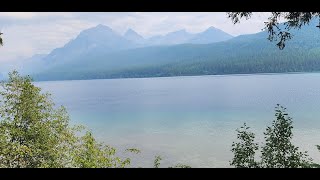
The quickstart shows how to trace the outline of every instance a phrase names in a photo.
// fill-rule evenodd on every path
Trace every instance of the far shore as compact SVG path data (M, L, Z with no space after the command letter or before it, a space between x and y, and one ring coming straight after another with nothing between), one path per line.
M95 78L89 79L91 78L85 79L65 79L59 80L61 79L53 80L34 80L34 82L47 82L66 81L79 81L98 80L112 80L131 79L140 79L167 78L185 78L204 77L211 77L209 76L215 77L234 76L243 76L262 75L279 75L298 74L320 74L320 71L314 71L312 72L292 72L274 73L262 73L236 74L222 74L204 75L189 75L171 76L159 76L133 77L127 77L109 78ZM0 81L4 81L5 80L0 80Z
M113 80L132 79L140 79L167 78L185 78L204 77L211 77L209 76L215 77L234 76L243 76L262 75L279 75L298 74L320 74L320 71L315 71L313 72L293 72L275 73L259 73L241 74L225 74L207 75L191 75L173 76L159 76L141 77L130 77L112 78L107 78L83 79L76 79L52 80L36 80L33 82L49 82L54 81L52 82L59 81L79 81L98 80Z

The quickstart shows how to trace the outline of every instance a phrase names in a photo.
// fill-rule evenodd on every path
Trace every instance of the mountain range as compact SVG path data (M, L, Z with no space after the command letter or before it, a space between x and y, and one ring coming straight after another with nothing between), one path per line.
M205 31L200 33L194 34L189 33L184 30L181 30L169 33L163 36L156 36L146 39L133 30L129 28L123 36L115 32L107 26L99 24L95 27L87 29L81 32L75 39L70 41L63 47L55 49L42 60L58 63L63 63L85 56L89 56L104 53L102 54L113 52L129 49L145 47L149 46L162 45L170 45L188 43L200 44L204 44L221 41L227 40L232 38L232 36L222 31L212 27L209 28Z
M195 34L188 33L186 30L175 31L162 36L155 36L147 39L130 29L122 35L115 32L107 26L101 25L82 31L77 37L69 42L63 47L55 49L47 55L39 55L27 60L34 63L25 63L22 72L30 74L37 80L60 80L83 79L115 78L172 76L191 75L200 75L258 73L297 72L320 71L320 47L319 30L316 28L317 22L312 20L309 25L303 26L301 30L290 30L294 35L293 39L287 42L287 46L284 50L280 50L272 43L267 40L268 33L264 31L254 34L242 35L234 37L212 26L203 32Z

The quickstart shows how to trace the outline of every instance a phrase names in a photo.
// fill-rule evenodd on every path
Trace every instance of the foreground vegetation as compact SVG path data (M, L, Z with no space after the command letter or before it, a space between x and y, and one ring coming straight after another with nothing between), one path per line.
M230 165L238 168L304 168L319 167L320 165L312 162L312 160L307 154L307 152L300 152L298 147L294 146L291 141L293 136L292 129L293 129L292 122L292 118L286 113L286 109L278 104L275 110L276 111L275 115L276 119L273 121L271 126L266 128L264 135L265 142L261 149L261 160L257 161L255 158L256 152L259 148L258 143L254 143L255 134L249 131L250 128L245 124L239 129L237 129L237 133L238 142L233 142L231 151L234 153L234 157L230 163ZM320 150L319 146L316 147Z

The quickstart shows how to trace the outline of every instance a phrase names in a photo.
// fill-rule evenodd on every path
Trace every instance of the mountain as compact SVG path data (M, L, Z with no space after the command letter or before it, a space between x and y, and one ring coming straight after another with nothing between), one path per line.
M20 74L25 75L26 75L39 72L40 69L44 69L44 67L45 63L42 60L43 58L47 56L47 54L36 54L31 57L23 59L14 60L10 61L2 62L0 67L0 71L2 74L2 78L7 78L8 73L14 70L17 70Z
M205 44L223 41L229 40L230 39L234 37L231 35L219 29L212 27L211 27L206 30L202 32L194 34L188 32L184 29L177 31L169 33L163 36L160 35L154 36L148 39L149 45L171 45L188 43L195 44Z
M140 35L133 30L132 29L128 29L124 35L123 37L128 40L138 44L142 44L146 43L146 40Z
M132 29L128 29L123 36L115 32L107 26L101 24L80 32L78 36L70 41L62 47L55 49L45 57L41 57L41 61L35 59L36 57L30 58L34 60L32 64L29 60L24 62L30 62L29 64L23 64L24 68L22 70L19 68L21 72L32 73L46 72L54 67L59 67L69 63L73 64L73 68L84 66L95 59L105 56L109 53L114 53L126 50L138 48L151 46L183 44L193 38L201 35L203 33L197 34L193 34L189 33L184 29L166 34L165 36L156 36L146 40ZM211 41L218 41L214 39L211 39Z
M94 54L105 53L113 52L136 47L135 43L126 39L122 36L118 34L108 27L101 24L97 26L83 31L74 39L70 41L64 46L60 48L55 49L47 56L42 59L48 63L55 64L63 64L69 61L72 61L77 59L85 57L90 58L90 56Z
M190 33L189 33L184 29L181 30L169 33L163 36L155 36L150 38L148 42L149 42L150 45L168 45L181 44L185 43L195 35Z
M195 37L194 37L187 41L188 43L197 44L207 44L221 41L225 41L230 39L234 37L231 35L221 30L214 27L209 27L208 29L203 32L196 34Z
M146 39L131 29L128 29L123 36L115 32L107 26L101 24L80 32L78 36L70 41L62 47L55 49L48 54L37 54L29 58L1 64L0 70L5 77L7 73L14 69L19 71L22 75L31 74L43 74L54 71L68 71L67 69L72 67L71 74L73 71L84 72L91 68L90 72L96 67L102 71L113 68L120 68L126 65L119 62L123 61L127 61L127 67L131 69L130 64L132 63L136 66L146 63L160 64L166 62L166 63L173 62L171 58L176 56L174 55L168 55L168 59L161 59L167 56L157 53L158 50L162 51L160 47L150 47L162 45L168 46L186 43L193 39L200 39L206 35L208 30L204 32L196 34L189 33L184 29L169 33L163 36L156 36ZM206 39L205 43L212 41L215 42L223 39L212 36L213 39ZM133 60L125 60L129 57L125 53L131 54ZM105 64L105 66L100 67L100 63ZM195 43L202 43L199 41L195 41ZM160 60L158 62L152 61L154 60ZM153 59L151 60L146 60L146 58ZM215 30L221 33L223 31ZM138 49L143 47L147 49ZM175 59L180 59L180 57L176 57ZM119 57L119 61L115 60Z
M259 33L239 36L225 41L208 44L183 44L168 46L156 46L131 49L127 49L115 52L103 52L87 57L78 58L72 61L65 62L63 65L52 67L42 73L33 75L38 80L86 79L107 78L146 77L193 75L235 74L252 73L302 72L320 71L320 47L319 30L316 28L317 22L312 21L309 26L305 26L300 30L293 29L294 38L287 42L287 46L284 50L280 50L272 43L267 40L268 33L264 31Z
M29 74L37 72L41 69L45 69L45 68L47 64L43 59L49 54L36 54L31 57L20 61L18 64L17 70L22 74Z
M36 61L40 61L49 54L36 54L34 55L29 58L22 60L25 61L34 61L32 62Z

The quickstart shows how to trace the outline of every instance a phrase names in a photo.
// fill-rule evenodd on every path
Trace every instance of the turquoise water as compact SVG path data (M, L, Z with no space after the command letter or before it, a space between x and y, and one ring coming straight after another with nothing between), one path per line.
M294 122L294 143L307 151L315 161L320 162L320 154L314 145L320 144L320 74L316 73L308 74L275 74L253 75L238 75L183 77L99 80L65 81L37 82L36 84L51 93L56 104L66 106L70 114L72 123L85 125L94 132L98 139L116 147L122 149L133 147L141 149L142 153L133 157L132 163L136 166L149 167L153 165L154 156L159 155L163 156L162 167L168 166L177 163L185 163L195 167L228 167L232 156L230 151L232 142L236 140L236 134L235 129L239 127L245 122L256 132L258 143L263 139L263 132L268 124L270 125L274 117L274 107L278 103L286 107ZM120 155L126 155L121 150Z

